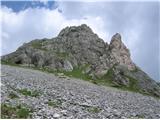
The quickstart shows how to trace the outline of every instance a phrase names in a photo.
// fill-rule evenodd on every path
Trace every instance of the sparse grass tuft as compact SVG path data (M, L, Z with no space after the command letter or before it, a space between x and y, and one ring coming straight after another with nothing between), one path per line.
M26 89L22 89L18 90L20 93L26 96L28 96L35 97L40 96L40 92L36 90L32 91L30 91Z
M134 70L131 70L131 72L138 72L139 70L136 66Z
M90 107L86 110L88 110L88 112L93 113L99 113L102 109L98 107Z
M16 64L11 62L11 60L8 60L4 61L6 60L1 60L1 64L9 65L14 66L20 66Z
M58 107L62 105L62 101L60 100L49 100L47 103L48 105L54 107Z
M1 104L1 118L4 119L11 119L9 118L14 119L14 118L21 119L19 118L24 119L31 117L29 115L29 114L31 111L27 108L23 106L23 107L20 105L15 107L5 104Z
M138 85L136 84L138 84L138 80L135 79L129 76L124 75L129 79L129 86L128 90L134 91L137 92L139 91Z
M146 117L143 115L138 115L137 118L140 119L144 119Z
M96 80L90 80L90 82L92 82L94 84L98 85L100 83Z
M41 47L43 47L43 41L41 40L37 40L39 41L33 41L31 44L33 48L39 49L45 51L47 51L47 49Z
M63 59L65 59L70 55L66 52L56 52L56 56Z
M18 95L13 92L9 93L9 98L13 99L18 98L19 98Z
M17 112L17 117L20 118L27 118L29 115L29 110L25 108L20 108Z
M95 84L107 86L112 86L110 87L116 86L113 82L114 75L113 68L110 68L106 74L100 78L97 78L93 81L94 80L90 81L93 82Z

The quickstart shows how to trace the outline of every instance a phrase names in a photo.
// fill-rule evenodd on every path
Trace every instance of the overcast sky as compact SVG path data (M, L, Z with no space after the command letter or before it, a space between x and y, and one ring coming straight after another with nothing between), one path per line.
M120 2L87 2L83 2L79 0L79 2L59 2L40 0L42 1L25 1L21 2L9 1L3 1L2 6L0 10L1 19L0 20L2 28L1 31L1 55L3 55L14 51L21 45L25 42L28 42L34 39L39 38L52 38L56 36L62 28L72 25L79 25L85 23L91 27L95 33L96 33L107 42L109 43L112 35L118 32L122 35L122 39L125 44L130 50L133 61L139 66L155 80L160 81L160 67L159 60L160 62L159 53L159 45L160 47L159 38L159 18L160 20L159 11L159 5L158 1L150 2L126 2L128 1Z

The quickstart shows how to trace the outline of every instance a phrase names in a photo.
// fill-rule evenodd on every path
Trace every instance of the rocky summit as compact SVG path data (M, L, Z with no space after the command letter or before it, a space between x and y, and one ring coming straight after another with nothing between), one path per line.
M62 73L67 76L74 77L90 81L96 84L100 84L115 87L122 89L136 92L157 97L160 97L160 86L134 63L131 59L129 50L122 41L122 36L118 33L114 34L111 40L110 44L106 43L93 32L89 26L83 24L79 26L73 26L64 28L58 35L57 37L50 39L37 39L25 44L20 47L14 52L4 56L3 55L1 59L2 63L15 65L29 67L51 72L55 73Z

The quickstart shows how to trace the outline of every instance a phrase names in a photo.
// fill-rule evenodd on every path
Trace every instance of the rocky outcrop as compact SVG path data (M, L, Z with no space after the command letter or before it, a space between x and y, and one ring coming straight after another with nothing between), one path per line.
M110 81L114 86L123 87L135 90L139 92L145 92L146 94L150 94L160 96L160 86L138 67L134 64L130 57L130 53L128 49L122 41L121 35L117 32L112 38L110 44L106 43L93 32L87 25L83 24L84 25L78 26L66 27L61 31L57 37L50 39L34 40L28 43L27 43L20 47L14 52L8 55L2 56L2 61L4 62L21 65L26 66L30 66L34 67L51 69L57 71L67 71L69 72L79 68L81 69L82 73L87 75L90 79L95 80L99 80Z
M109 46L110 49L112 54L116 59L120 65L123 65L127 67L129 71L130 70L135 70L135 66L136 67L134 63L132 61L130 57L130 52L127 48L123 43L121 39L121 35L118 33L117 33L114 35L113 36L111 40L111 42Z

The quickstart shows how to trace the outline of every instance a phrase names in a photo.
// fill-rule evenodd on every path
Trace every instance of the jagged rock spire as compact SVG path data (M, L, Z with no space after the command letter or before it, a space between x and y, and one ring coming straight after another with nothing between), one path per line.
M130 70L134 70L135 68L135 66L130 57L130 52L124 44L121 39L121 35L118 33L116 33L112 38L109 46L111 51L113 55L116 59L120 65L128 66L126 67Z

